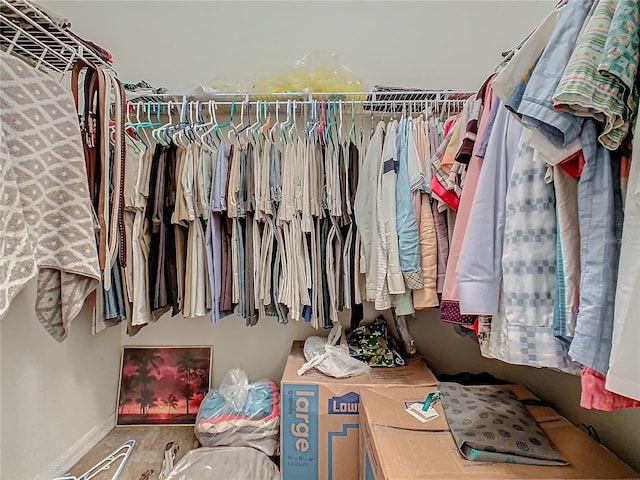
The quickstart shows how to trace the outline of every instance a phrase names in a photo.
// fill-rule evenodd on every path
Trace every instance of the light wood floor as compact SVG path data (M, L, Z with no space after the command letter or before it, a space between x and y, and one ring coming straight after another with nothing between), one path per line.
M143 473L149 469L153 469L154 473L149 479L156 480L161 469L166 444L171 441L178 444L180 448L176 462L187 452L193 448L196 441L192 426L139 426L137 427L116 427L97 445L77 463L71 471L71 475L80 476L128 440L135 440L136 444L119 480L138 480ZM109 472L104 472L93 478L96 480L111 479L113 472L119 466L118 462Z

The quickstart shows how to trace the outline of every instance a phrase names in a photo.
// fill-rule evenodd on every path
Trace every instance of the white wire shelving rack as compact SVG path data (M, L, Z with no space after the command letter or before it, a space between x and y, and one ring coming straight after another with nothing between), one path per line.
M60 74L62 79L78 60L109 70L115 74L112 65L103 59L78 37L69 30L69 22L48 12L29 0L0 0L0 49L12 54L19 56L36 68L51 74Z
M127 99L132 108L142 109L143 111L172 108L181 108L198 106L202 107L212 102L216 107L226 107L246 105L256 106L258 104L272 108L286 108L288 103L294 102L298 105L306 105L317 104L321 102L340 103L346 108L350 107L362 113L414 111L419 112L435 107L449 106L453 109L461 108L468 98L477 92L468 90L416 90L388 89L388 88L366 92L291 92L269 93L222 92L199 89L191 93L164 93L158 94L139 92L128 92Z

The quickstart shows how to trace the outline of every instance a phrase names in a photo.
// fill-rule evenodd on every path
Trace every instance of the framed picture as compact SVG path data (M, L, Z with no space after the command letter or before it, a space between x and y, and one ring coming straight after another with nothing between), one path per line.
M123 348L118 394L117 425L193 425L201 402L212 384L212 346L171 347L165 346L127 346Z

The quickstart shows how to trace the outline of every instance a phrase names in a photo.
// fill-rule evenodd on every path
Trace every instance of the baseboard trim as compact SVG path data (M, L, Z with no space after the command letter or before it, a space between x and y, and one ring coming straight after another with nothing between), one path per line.
M115 427L115 412L109 416L109 417L99 424L94 427L81 438L56 461L43 472L37 476L35 480L50 480L68 473L71 468L100 441Z

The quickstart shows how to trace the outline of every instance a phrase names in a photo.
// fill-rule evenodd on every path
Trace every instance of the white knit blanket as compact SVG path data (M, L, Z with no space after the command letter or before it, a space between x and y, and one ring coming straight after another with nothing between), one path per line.
M6 314L13 298L27 282L37 274L38 291L35 308L37 318L56 340L61 341L67 336L69 324L79 313L88 294L95 289L100 278L92 208L90 201L80 131L71 93L53 79L13 56L0 51L0 319Z

